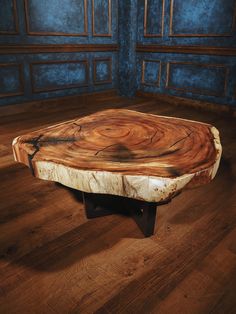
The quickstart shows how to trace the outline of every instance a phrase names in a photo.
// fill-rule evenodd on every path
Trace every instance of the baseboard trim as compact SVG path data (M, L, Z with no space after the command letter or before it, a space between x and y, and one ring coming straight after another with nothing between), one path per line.
M201 110L214 112L220 114L224 114L228 116L230 115L232 117L236 117L236 108L233 107L228 105L223 105L214 103L187 98L158 93L149 93L138 90L136 94L137 97L151 98L166 102L167 103L177 106L186 106L196 108Z
M90 93L86 93L68 96L57 97L53 98L38 100L30 101L22 103L7 105L0 106L0 117L12 115L26 112L30 110L41 111L45 109L46 111L48 106L52 107L54 105L57 107L62 105L66 105L67 102L77 101L83 103L83 104L92 99L96 97L96 100L102 100L104 98L110 97L118 95L118 90L116 89L109 89L109 90Z
M76 101L80 102L84 104L89 100L96 98L96 102L98 100L102 101L108 97L116 96L120 95L117 89L111 89L109 90L91 93L85 93L76 95L66 96L40 100L36 100L22 103L9 105L5 105L0 107L0 117L8 116L12 115L26 112L29 110L41 111L44 110L46 111L48 106L52 107L53 106L57 107L62 105L66 105L68 101ZM224 114L232 117L236 117L236 108L226 105L222 105L213 103L175 96L165 94L149 93L138 90L136 94L137 97L146 98L150 98L165 102L172 105L179 106L186 106L196 108L201 110L214 112L220 114Z

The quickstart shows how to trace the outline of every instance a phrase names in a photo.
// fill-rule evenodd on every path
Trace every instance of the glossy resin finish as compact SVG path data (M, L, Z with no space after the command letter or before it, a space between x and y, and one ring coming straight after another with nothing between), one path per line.
M159 202L169 200L185 187L193 187L210 182L216 174L219 164L222 151L218 132L216 128L210 125L192 121L168 117L163 117L126 110L107 110L78 119L73 120L33 132L26 135L17 137L13 142L13 148L15 160L23 163L30 167L34 175L42 179L56 181L72 188L86 192L118 195L153 202Z

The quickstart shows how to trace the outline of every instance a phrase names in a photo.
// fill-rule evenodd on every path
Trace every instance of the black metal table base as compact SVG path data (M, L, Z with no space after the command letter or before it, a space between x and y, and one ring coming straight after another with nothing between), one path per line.
M109 215L120 213L125 214L125 215L130 214L137 224L145 236L148 237L154 234L155 224L156 219L157 207L161 203L151 203L143 201L128 198L117 196L100 194L86 193L83 192L83 199L86 215L88 219Z

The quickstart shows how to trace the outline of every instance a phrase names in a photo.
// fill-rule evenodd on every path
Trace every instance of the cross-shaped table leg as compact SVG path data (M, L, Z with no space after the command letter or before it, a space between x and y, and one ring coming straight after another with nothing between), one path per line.
M143 201L136 200L117 196L100 194L86 193L83 192L83 199L87 218L89 219L108 215L120 213L122 212L125 213L129 212L132 217L136 222L139 227L145 236L148 237L154 234L157 207L157 203L150 203Z

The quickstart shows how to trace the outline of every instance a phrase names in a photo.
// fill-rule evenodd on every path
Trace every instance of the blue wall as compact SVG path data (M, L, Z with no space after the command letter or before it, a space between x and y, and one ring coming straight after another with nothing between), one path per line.
M120 93L126 96L134 96L136 92L137 88L136 71L136 51L137 29L137 0L128 0L124 1L120 0L119 3L119 43L120 47L119 56L119 85Z
M192 47L236 47L236 33L235 12L236 0L91 0L0 0L0 47L8 44L41 46L54 45L61 47L68 45L111 45L119 47L119 52L109 48L102 52L98 49L92 52L79 50L71 52L65 52L23 53L0 54L0 104L2 105L47 98L118 88L123 95L132 96L139 90L147 92L168 94L215 102L221 104L236 105L236 56L222 56L203 54L171 53L149 52L144 50L140 52L136 49L136 45L148 46L152 45L177 47L181 46Z
M236 1L230 0L138 0L137 31L137 44L141 45L180 46L193 46L236 47L235 11ZM155 53L142 51L137 53L137 88L145 92L160 93L175 95L225 104L236 105L236 56L221 56L178 53Z
M117 0L39 0L0 0L0 47L8 44L21 45L34 45L39 46L53 44L62 47L68 44L97 45L118 44L118 5ZM33 100L104 90L118 87L118 52L110 50L102 52L98 50L92 52L82 51L78 48L77 52L18 53L0 54L0 105L18 103Z

